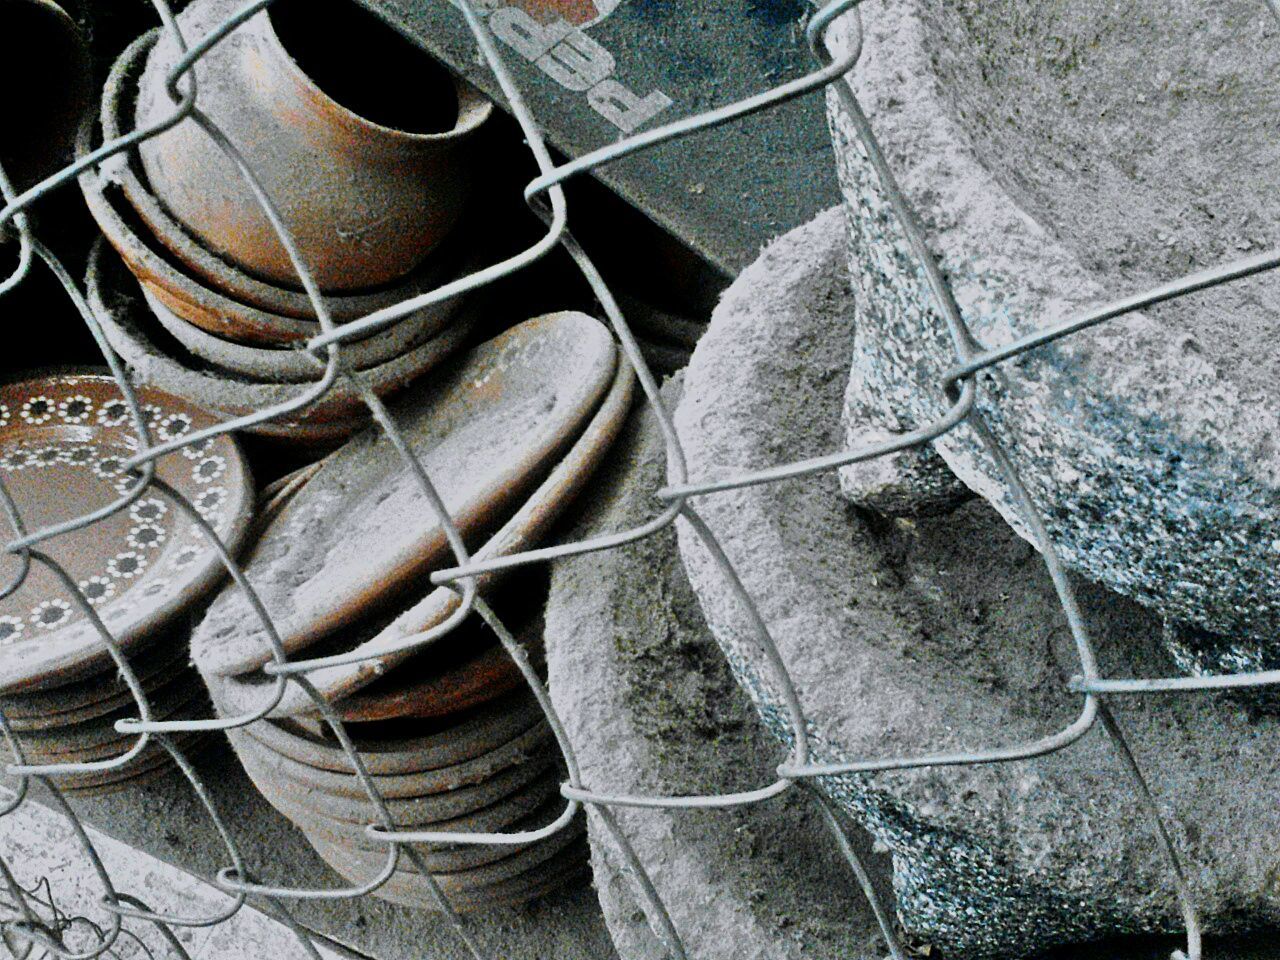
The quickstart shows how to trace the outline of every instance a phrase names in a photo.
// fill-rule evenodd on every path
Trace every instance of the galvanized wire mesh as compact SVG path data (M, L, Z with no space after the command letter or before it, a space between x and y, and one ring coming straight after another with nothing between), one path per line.
M829 774L1004 762L1035 757L1068 748L1099 723L1112 742L1168 859L1168 881L1182 905L1188 958L1201 956L1200 923L1178 854L1141 770L1106 702L1111 696L1268 685L1280 682L1280 670L1231 676L1111 679L1101 676L1077 600L1037 509L1011 461L975 409L981 370L1125 313L1274 268L1280 261L1277 249L1228 263L1104 305L995 350L986 350L971 335L851 88L841 81L861 57L860 41L837 60L824 42L832 22L849 16L857 39L860 0L835 0L814 13L806 29L816 71L747 99L638 134L557 166L477 7L473 0L455 0L529 145L540 172L523 193L530 207L546 223L546 234L522 252L434 290L338 327L294 242L248 163L202 110L192 66L220 40L272 1L253 0L208 36L184 39L167 0L151 0L163 27L185 52L167 78L174 109L164 121L111 140L19 195L0 170L4 200L0 228L17 234L19 262L0 283L0 295L22 283L38 260L56 276L97 342L128 407L141 450L126 466L140 481L106 509L44 529L30 531L1 481L0 502L13 532L5 550L20 560L0 599L18 589L35 563L52 570L93 627L134 695L139 716L115 725L137 740L116 758L89 763L30 765L2 711L0 725L13 758L4 771L13 783L0 794L0 821L27 800L32 780L49 792L53 808L67 819L98 878L109 922L70 948L36 893L19 887L0 847L0 891L8 892L9 908L0 921L6 944L20 958L38 949L67 960L87 960L108 954L123 936L126 916L170 928L211 926L229 919L253 897L267 898L282 916L289 900L335 900L368 895L390 879L402 857L415 862L449 924L477 959L491 955L477 933L434 882L412 843L523 845L565 829L584 806L612 840L633 877L651 925L673 958L687 956L676 928L613 814L612 807L716 808L756 803ZM955 348L956 362L938 386L952 403L939 421L888 442L724 478L689 477L680 441L625 316L588 255L571 235L563 182L629 154L723 124L834 84L915 254ZM156 458L205 439L289 414L312 404L344 378L350 381L402 458L446 534L456 565L431 575L429 584L453 589L462 601L446 622L403 640L400 650L424 648L475 614L493 629L527 681L558 741L567 773L564 813L540 829L515 833L458 833L399 830L334 709L307 679L316 668L361 660L361 653L309 660L288 657L268 611L225 546L193 505L154 475ZM821 764L811 761L808 726L788 670L753 602L695 505L699 496L815 474L927 443L963 423L974 431L999 469L1046 564L1074 641L1080 669L1069 688L1081 698L1078 718L1062 730L1032 742L977 747L963 752ZM668 485L657 493L667 506L643 525L586 541L559 544L480 562L474 561L428 475L412 455L394 418L374 393L347 375L343 345L386 327L414 310L484 286L532 264L558 246L569 254L594 292L660 426L669 459ZM318 378L293 400L166 442L154 443L126 370L77 284L33 231L25 213L33 203L117 154L187 119L200 125L244 175L288 253L322 330L308 345ZM772 783L752 791L718 796L639 796L610 794L607 785L583 782L573 749L543 683L521 646L475 589L480 575L618 547L652 535L681 518L706 547L750 619L790 718L794 744ZM273 694L251 715L157 721L142 685L106 625L66 572L40 546L127 508L147 491L158 491L197 525L260 620L271 645ZM261 721L278 704L292 682L308 695L340 744L379 818L366 831L387 846L385 867L361 886L307 889L262 885L241 854L201 775L172 740L173 734L230 730ZM210 916L158 915L115 886L89 835L58 788L61 775L125 768L154 740L170 753L226 846L227 865L211 880L228 895L224 908ZM890 918L822 791L811 789L856 881L869 898L893 957L905 956ZM317 955L303 932L294 928L308 955ZM185 955L176 938L168 937L176 955Z

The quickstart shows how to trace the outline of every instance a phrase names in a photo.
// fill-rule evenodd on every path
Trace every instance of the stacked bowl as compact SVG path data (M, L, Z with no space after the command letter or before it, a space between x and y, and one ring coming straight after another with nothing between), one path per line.
M362 55L405 83L414 82L425 108L391 115L331 69L304 24L318 14L312 5L283 0L245 22L195 66L198 112L80 177L81 190L99 227L133 277L113 268L97 250L91 281L104 308L124 294L145 303L145 309L101 311L106 336L139 376L224 418L240 416L301 394L323 372L324 362L304 347L322 328L288 258L245 177L202 125L207 117L243 157L282 216L338 325L433 290L464 271L470 243L461 222L469 189L464 147L491 112L493 105L347 0L323 3L328 33L348 44L342 63ZM463 345L469 328L454 320L456 298L415 310L375 333L342 346L342 366L381 396L400 389ZM166 80L180 53L173 37L155 30L131 44L115 63L104 88L96 129L87 122L78 141L79 154L137 128L155 126L178 110ZM341 380L320 402L251 430L295 443L333 445L368 420L356 388ZM188 43L209 33L238 6L221 0L196 0L178 19ZM354 111L352 105L404 126L393 128ZM319 73L324 90L304 69Z
M373 880L387 863L388 846L364 830L384 819L324 718L323 702L342 720L396 827L456 832L525 830L552 822L564 807L556 786L563 775L554 739L517 665L477 613L464 614L455 588L431 585L430 574L457 563L449 539L417 477L385 435L368 428L329 456L272 516L242 563L291 662L322 660L281 694L267 666L275 659L271 639L241 590L228 587L215 600L192 634L191 655L223 716L253 716L274 703L268 717L231 734L242 763L265 797L304 831L322 857L355 885ZM590 316L564 311L527 320L480 346L392 402L389 408L417 462L430 478L472 560L496 559L538 545L587 481L621 428L630 406L634 377L605 328ZM524 847L418 845L422 860L403 859L377 894L396 902L436 908L420 869L433 875L458 910L526 901L582 873L587 865L580 821ZM478 594L504 619L534 670L539 669L546 581L487 573L476 576Z
M116 721L140 716L139 698L148 702L153 720L205 715L208 700L189 663L186 641L191 626L187 611L210 592L223 575L222 564L195 520L168 491L179 493L233 552L246 538L254 499L248 468L234 439L224 436L157 460L157 484L136 493L137 477L123 472L123 465L140 447L128 407L112 378L97 372L75 372L0 384L0 482L29 533L103 511L131 492L135 499L91 524L41 542L27 566L18 553L0 555L0 707L28 763L38 764L107 763L130 753L139 739L116 730ZM170 761L168 751L152 740L124 763L58 775L55 781L66 790L103 792L163 769ZM161 391L144 389L137 396L151 436L172 438L213 425L208 415ZM129 686L101 636L108 629L138 684ZM190 746L191 737L177 736L174 744Z

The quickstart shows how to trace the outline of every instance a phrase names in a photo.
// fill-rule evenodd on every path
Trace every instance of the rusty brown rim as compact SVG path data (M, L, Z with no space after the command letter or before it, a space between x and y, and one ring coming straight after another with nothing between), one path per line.
M528 498L512 518L474 556L481 559L503 555L533 546L588 481L621 429L631 404L636 375L625 359L619 359L614 382L583 432L539 487ZM312 672L308 677L319 693L331 702L339 703L412 658L414 654L400 654L349 667L328 668ZM423 631L446 619L456 607L457 593L442 586L397 619L395 638L407 632ZM248 674L221 680L218 685L219 700L235 712L247 712L262 704L265 697L262 674ZM272 716L305 716L315 712L314 702L290 688ZM355 648L371 652L379 641L379 636ZM477 578L482 591L496 579L488 575Z
M519 825L540 826L552 821L564 808L565 802L560 796L561 777L554 771L533 782L528 788L511 795L486 808L455 819L432 824L431 830L453 833L510 831L520 829ZM269 800L276 810L305 832L321 836L333 844L368 851L385 851L385 842L371 838L366 831L366 825L318 817L311 811L291 803L282 795ZM417 849L438 854L459 850L455 845L437 844L414 844Z
M111 376L96 372L73 371L0 384L0 432L18 441L7 453L21 452L29 435L33 449L67 452L67 446L108 443L126 450L136 446L136 437L120 389ZM183 518L168 534L160 550L167 566L149 560L144 572L127 581L131 586L100 608L122 652L129 656L142 649L189 610L191 603L214 586L226 574L216 553L201 540L193 545L194 555L179 568L177 555L189 535L200 536L193 523ZM178 451L160 459L157 470L198 508L205 494L217 489L216 501L206 515L233 555L247 535L255 498L247 461L234 437L224 435L207 442L195 458ZM33 638L9 643L0 659L0 694L10 696L59 687L111 669L111 656L87 618L71 619ZM159 440L174 438L215 424L202 409L171 393L151 386L134 386L153 435ZM222 471L214 482L205 484L193 471L203 458ZM135 505L151 498L161 502L160 516L184 517L177 507L160 496L144 492ZM123 541L106 545L101 554L104 569L113 552L127 547ZM83 460L87 484L99 466ZM126 599L145 584L149 591L126 604ZM65 599L44 597L75 612ZM72 401L84 411L70 414ZM58 496L68 496L70 487L63 487ZM159 591L151 591L150 584L160 584ZM118 461L118 455L102 459Z

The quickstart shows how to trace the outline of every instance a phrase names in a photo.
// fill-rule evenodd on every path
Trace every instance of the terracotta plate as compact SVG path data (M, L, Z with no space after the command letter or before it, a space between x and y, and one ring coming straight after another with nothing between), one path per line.
M619 362L612 386L590 421L563 458L506 523L473 555L479 560L502 556L535 546L547 533L574 496L585 486L624 423L631 404L635 376L629 364ZM425 596L370 639L354 647L373 655L409 635L426 629L445 620L457 606L457 594L443 586ZM313 671L307 679L334 704L389 674L389 669L405 661L421 658L426 651L383 655L356 664ZM217 690L220 704L239 713L259 709L271 693L270 680L261 672L227 679ZM315 712L314 703L293 684L271 716L300 716ZM495 574L477 578L484 593L499 579ZM412 684L411 675L404 682Z
M580 838L546 861L516 877L478 888L457 888L452 884L444 884L450 904L457 910L463 912L503 906L514 906L546 895L588 873L588 846L585 838ZM396 904L417 909L435 909L435 900L421 875L398 869L388 882L376 890L373 895ZM353 868L346 850L317 845L315 850L335 871L353 883L369 881L372 875ZM450 875L445 874L437 879L442 880Z
M460 764L411 774L388 775L370 774L381 794L388 798L415 797L450 791L480 783L515 765L556 752L555 741L548 724L544 723L530 728L508 743L478 757ZM240 749L253 753L272 774L280 779L317 793L362 800L367 796L355 772L342 773L320 770L273 752L248 735L239 734L243 739Z
M126 492L131 479L121 474L120 465L140 448L119 390L108 375L61 375L0 386L0 475L30 531L107 506ZM223 576L224 569L194 523L160 492L152 488L126 508L86 528L48 541L42 548L66 569L124 649L139 643L189 605ZM0 601L0 693L6 694L63 685L102 669L110 658L96 631L53 572L34 562L27 578L13 594ZM156 474L189 500L234 552L248 527L254 497L247 465L234 439L221 437L160 459ZM152 389L138 389L138 398L156 440L171 439L215 423L210 417L178 399ZM0 582L7 582L19 566L16 556L0 555Z
M391 405L402 432L461 530L474 531L500 522L509 505L537 481L578 434L614 378L617 350L605 327L585 314L565 312L535 317L475 349L453 367ZM448 551L444 534L414 477L384 434L372 429L357 436L331 458L269 525L245 563L247 577L259 592L287 650L293 653L365 616L430 571ZM260 623L238 589L223 591L192 636L192 655L202 673L226 676L250 672L270 661L269 645Z

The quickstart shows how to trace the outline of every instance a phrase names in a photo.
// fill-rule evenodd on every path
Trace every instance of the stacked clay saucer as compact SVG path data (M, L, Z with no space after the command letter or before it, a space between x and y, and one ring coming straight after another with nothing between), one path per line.
M386 436L367 429L329 456L274 514L243 561L248 582L257 590L291 662L358 653L362 660L308 671L310 686L343 720L397 827L449 831L519 831L550 823L561 813L561 761L551 733L522 675L492 630L474 612L427 645L404 649L403 642L444 623L458 609L459 595L448 586L432 587L429 575L456 563L444 532L416 478ZM413 388L390 405L405 441L433 483L475 561L496 558L537 546L589 478L619 431L630 406L634 375L601 322L579 313L562 312L522 322L437 372L430 385ZM267 717L231 734L238 756L265 797L304 831L320 855L353 884L372 880L387 863L388 845L364 832L381 818L310 694L291 682ZM378 896L431 909L437 905L419 871L424 865L460 910L535 898L583 872L587 863L581 824L572 825L526 847L417 846L423 863L404 857ZM262 668L273 659L267 634L240 590L228 587L218 596L192 634L191 654L222 716L251 715L277 699L276 680ZM477 587L539 670L546 581L523 573L477 576Z
M184 639L190 633L186 612L223 578L223 566L194 519L160 484L181 495L233 553L246 536L253 501L249 470L234 439L222 436L158 459L155 483L136 493L137 478L123 472L123 464L141 448L128 407L112 377L96 373L66 373L0 385L0 479L26 530L33 532L111 507L133 492L134 499L82 529L69 531L40 543L26 570L18 554L1 557L3 583L19 585L0 600L0 706L28 764L101 763L126 755L138 740L115 730L117 720L140 717L139 694L146 699L152 720L206 716L208 698L189 664ZM57 784L67 790L100 791L116 788L166 767L170 754L154 741L118 767L56 775ZM214 423L207 415L176 398L144 388L137 396L152 441L176 438ZM137 681L136 691L126 681L93 617L108 631ZM66 579L41 556L56 562ZM179 747L190 738L174 737Z
M154 157L147 165L134 150L80 176L80 187L94 219L127 271L100 247L93 252L89 282L107 338L139 376L226 420L298 396L323 375L323 364L304 349L307 341L323 332L311 303L295 279L265 278L245 265L254 252L215 250L154 191L146 171L164 168ZM454 318L460 301L456 298L416 309L385 328L342 346L342 364L383 397L403 388L463 345L470 327ZM321 277L326 306L336 324L352 321L429 291L465 272L474 246L464 227L437 235L407 273L370 287L353 287L331 269ZM104 87L97 123L83 125L77 149L82 156L100 141L114 139L132 130L146 85L164 80L154 75L158 30L130 44L114 65ZM332 447L369 420L355 388L340 382L322 401L250 430L290 443ZM492 107L460 84L454 97L460 123L480 124ZM265 133L245 129L232 141L248 151ZM334 253L316 248L302 250L308 264L329 263ZM339 225L344 219L343 198L334 196L328 218Z

